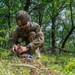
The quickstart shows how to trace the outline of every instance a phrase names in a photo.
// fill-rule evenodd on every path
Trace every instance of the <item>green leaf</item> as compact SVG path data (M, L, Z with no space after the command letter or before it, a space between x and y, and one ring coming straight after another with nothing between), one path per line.
M4 38L0 37L0 41L6 40Z

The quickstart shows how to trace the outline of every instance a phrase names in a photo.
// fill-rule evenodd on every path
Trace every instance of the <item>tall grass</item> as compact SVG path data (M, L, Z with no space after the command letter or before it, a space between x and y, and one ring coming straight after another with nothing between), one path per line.
M42 54L42 55L41 59L40 59L43 65L47 68L49 68L57 72L63 73L65 75L75 75L75 55L70 53L62 53L55 55L54 55L50 53L44 53L46 54ZM31 75L28 68L23 66L24 67L19 66L15 66L12 64L22 64L19 59L20 58L18 58L15 56L9 56L10 53L12 53L8 50L9 51L0 50L0 75Z

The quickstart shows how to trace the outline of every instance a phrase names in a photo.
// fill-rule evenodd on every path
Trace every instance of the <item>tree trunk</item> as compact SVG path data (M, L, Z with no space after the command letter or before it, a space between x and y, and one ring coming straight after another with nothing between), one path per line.
M39 22L40 28L42 24L42 20L43 16L41 12L39 10Z
M52 53L55 54L56 53L55 48L55 20L56 19L52 18Z
M72 33L75 27L74 26L73 21L72 10L72 0L70 0L70 7L71 17L71 21L72 27L70 31L66 37L65 38L62 44L62 48L64 48L65 44L69 37Z
M72 33L75 27L72 27L70 31L66 37L65 38L62 44L62 48L64 48L65 44L69 37Z
M53 9L52 14L52 53L55 54L56 53L55 48L55 18L54 11ZM53 0L52 4L54 10L54 8L54 0Z
M24 10L28 12L29 7L31 3L30 0L27 0L26 3L25 8L24 6Z
M11 28L10 21L10 0L8 0L8 24L9 28Z

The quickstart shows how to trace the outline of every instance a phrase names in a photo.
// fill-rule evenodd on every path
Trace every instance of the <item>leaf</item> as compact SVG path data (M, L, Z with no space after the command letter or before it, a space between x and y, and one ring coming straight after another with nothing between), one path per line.
M5 32L5 30L0 30L0 33Z
M6 40L4 38L0 37L0 41Z

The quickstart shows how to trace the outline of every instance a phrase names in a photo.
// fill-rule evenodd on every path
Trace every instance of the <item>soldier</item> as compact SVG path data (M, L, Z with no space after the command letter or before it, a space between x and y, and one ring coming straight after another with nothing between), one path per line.
M21 54L25 52L25 53L28 52L28 54L34 54L35 53L38 59L39 57L40 59L40 51L39 50L42 45L43 45L44 41L44 36L42 31L41 30L40 25L36 24L38 23L31 22L31 21L30 17L26 11L21 10L17 12L16 17L15 15L16 22L18 26L14 32L13 33L12 40L13 44L11 49L13 53L14 52L16 51L18 54ZM25 46L21 46L18 44L24 41L25 42Z

